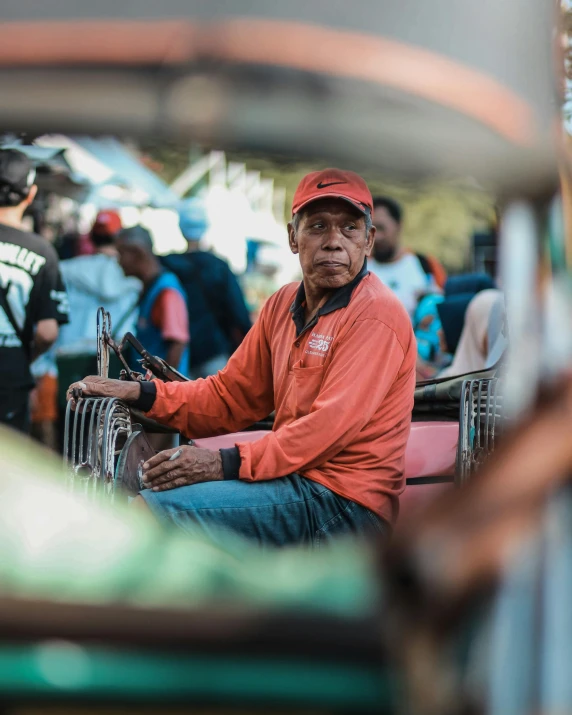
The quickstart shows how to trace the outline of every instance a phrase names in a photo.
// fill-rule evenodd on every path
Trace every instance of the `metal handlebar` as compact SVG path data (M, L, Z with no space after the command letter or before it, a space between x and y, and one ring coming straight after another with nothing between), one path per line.
M101 306L97 315L97 352L98 372L99 376L108 377L109 369L109 349L111 348L117 356L123 367L122 379L137 381L144 379L142 375L131 370L122 353L127 345L131 345L136 352L141 356L142 367L149 371L156 377L166 382L179 381L189 381L186 377L169 365L162 359L149 353L131 332L126 333L119 344L112 338L112 324L110 314Z

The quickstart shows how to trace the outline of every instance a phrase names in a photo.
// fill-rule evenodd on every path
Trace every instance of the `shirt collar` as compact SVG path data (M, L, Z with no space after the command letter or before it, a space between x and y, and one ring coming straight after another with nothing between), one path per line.
M352 294L355 288L369 273L367 266L367 261L364 261L364 265L356 277L349 283L335 290L325 303L318 311L311 322L307 326L304 325L305 313L304 309L306 297L303 280L300 284L295 299L290 308L291 313L299 336L310 324L314 324L320 316L326 315L339 309L347 307L351 299Z

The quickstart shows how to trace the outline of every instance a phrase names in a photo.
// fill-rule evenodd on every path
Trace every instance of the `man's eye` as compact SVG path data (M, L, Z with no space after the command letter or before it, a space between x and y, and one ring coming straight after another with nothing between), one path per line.
M347 230L356 230L357 228L355 224L348 224L346 227Z

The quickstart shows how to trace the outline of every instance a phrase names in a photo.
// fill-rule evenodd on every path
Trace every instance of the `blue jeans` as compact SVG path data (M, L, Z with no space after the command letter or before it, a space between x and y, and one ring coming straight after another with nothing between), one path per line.
M237 480L206 482L162 492L143 490L141 495L155 516L166 525L173 525L193 535L202 535L214 540L225 532L242 536L265 548L292 545L304 545L318 548L331 542L334 537L343 536L390 536L390 526L368 509L336 494L322 485L296 474L284 477L254 483Z

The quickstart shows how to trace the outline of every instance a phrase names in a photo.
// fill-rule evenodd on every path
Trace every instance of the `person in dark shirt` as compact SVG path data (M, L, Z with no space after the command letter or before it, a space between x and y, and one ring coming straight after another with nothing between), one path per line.
M29 368L31 363L51 346L57 338L60 325L68 322L69 304L59 270L57 254L51 245L40 236L23 230L22 219L25 211L34 199L37 189L34 184L35 170L29 159L21 151L0 149L0 422L26 432L29 427L29 393L35 384Z
M200 249L200 242L208 225L205 211L201 199L190 199L180 211L180 229L188 244L188 253L165 256L162 261L166 268L176 274L186 291L192 344L189 375L195 379L215 374L226 365L228 359L242 341L251 326L250 316L239 284L227 263L214 255Z

